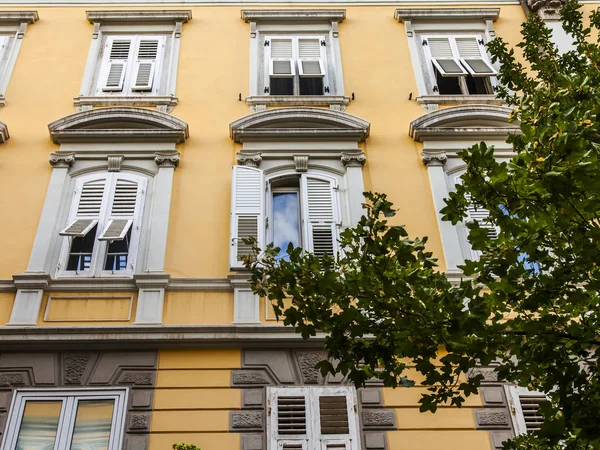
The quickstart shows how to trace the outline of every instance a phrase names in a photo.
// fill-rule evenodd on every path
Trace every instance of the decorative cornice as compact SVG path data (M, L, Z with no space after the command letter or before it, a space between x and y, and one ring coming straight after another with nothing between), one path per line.
M66 154L51 153L49 160L50 165L54 168L70 168L75 161L75 153L64 153Z
M183 143L189 136L189 129L187 123L168 114L149 109L129 107L112 107L88 110L76 113L62 118L49 124L48 128L53 142L57 144L77 142L81 143L132 142L164 142Z
M230 137L239 144L248 141L283 141L291 139L298 140L339 140L363 142L369 136L370 123L360 118L346 113L321 108L297 107L292 108L281 108L254 113L239 119L230 124Z
M237 161L239 165L248 166L258 168L262 161L262 157L261 153L245 154L237 152L236 157L237 155Z
M343 111L350 102L350 98L345 96L323 95L307 95L303 96L291 95L260 95L248 97L245 100L247 104L257 112L262 108L279 106L288 107L296 106L307 107L330 107L330 108Z
M192 19L192 10L184 10L100 10L86 11L87 20L91 23L103 23L107 22L114 23L151 23L180 22L185 23Z
M294 163L296 172L306 172L308 169L309 156L305 155L295 155L297 156L293 156Z
M18 289L43 289L47 287L50 279L49 275L42 273L25 273L13 275L14 286Z
M121 106L146 107L154 106L167 108L168 111L178 104L178 98L174 95L157 96L153 95L132 95L130 96L80 96L73 99L75 105L80 112L87 108L96 107Z
M246 22L282 22L286 21L297 22L320 22L324 21L331 22L342 22L346 17L346 9L314 9L297 9L293 10L287 9L241 9L241 18Z
M177 151L177 153L166 154L162 153L156 153L155 160L154 158L156 164L159 168L166 167L176 168L179 164L180 160L180 155Z
M170 277L169 273L143 273L141 274L135 274L134 279L137 287L141 289L154 288L160 288L164 289L169 285Z
M10 139L10 135L9 134L7 125L2 122L0 122L0 143L3 143Z
M409 135L416 141L422 142L428 140L459 140L467 138L472 139L506 139L508 134L518 132L519 128L517 124L508 121L512 108L489 105L466 105L445 108L426 114L412 121L409 130Z
M342 153L341 158L343 165L347 167L361 167L365 164L366 160L366 155L362 152L358 153Z
M421 20L422 21L433 21L437 22L444 21L477 20L481 20L485 21L490 20L495 21L499 18L500 8L414 8L397 8L394 13L394 17L400 22Z
M427 166L443 166L446 162L448 158L445 152L428 152L422 151L422 159L423 163Z
M23 23L32 24L40 19L37 11L0 11L0 23Z

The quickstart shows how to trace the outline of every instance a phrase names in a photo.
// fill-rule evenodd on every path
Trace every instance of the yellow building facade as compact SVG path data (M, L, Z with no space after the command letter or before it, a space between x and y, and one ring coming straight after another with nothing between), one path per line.
M530 7L511 0L488 2L264 2L0 0L0 217L0 236L4 257L0 259L0 427L3 449L169 449L174 442L192 443L204 450L336 450L497 449L504 440L526 429L521 406L487 368L480 369L486 380L479 396L469 397L462 409L443 407L435 414L418 412L423 385L393 390L374 384L356 391L342 378L322 377L313 364L323 358L322 336L306 341L276 321L269 303L252 295L238 257L244 253L243 237L256 236L261 244L290 241L316 253L335 250L337 233L359 220L363 191L386 192L399 211L395 219L416 236L429 236L429 246L450 278L461 276L457 266L472 255L463 226L441 222L437 213L464 167L456 152L481 139L496 145L499 158L510 156L508 110L494 95L498 67L486 56L485 43L499 35L514 46ZM553 11L545 9L550 26L555 26Z

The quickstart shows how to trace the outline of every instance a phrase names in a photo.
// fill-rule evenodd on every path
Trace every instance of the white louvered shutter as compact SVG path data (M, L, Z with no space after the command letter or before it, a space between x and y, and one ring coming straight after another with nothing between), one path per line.
M531 391L526 388L517 386L506 386L505 388L511 408L513 423L516 434L521 434L532 433L539 430L543 422L543 416L538 412L539 408L547 399L545 394L537 391Z
M432 63L442 76L447 77L453 76L453 77L466 75L467 73L458 60L458 56L453 49L453 45L451 39L448 37L427 37L423 39L423 46L427 55L431 60Z
M324 60L325 62L324 52L325 46L321 45L322 38L298 38L298 58L299 76L304 77L325 77Z
M354 450L358 448L358 439L356 431L356 426L354 410L354 400L349 388L341 387L336 388L321 388L315 392L319 397L314 399L313 403L318 409L318 414L316 414L319 424L319 450Z
M116 241L124 239L130 228L136 221L141 211L142 196L144 189L144 180L132 177L124 177L120 175L116 177L114 184L114 189L110 203L108 217L102 233L98 239L106 241Z
M84 237L98 223L102 209L107 182L106 177L101 177L96 179L86 181L80 180L77 184L75 189L76 193L70 217L69 225L59 233L61 236Z
M489 63L483 42L480 37L455 37L456 46L462 65L472 76L479 77L493 76L497 74L496 70Z
M243 242L243 239L252 238L257 239L259 248L263 247L265 229L264 216L264 203L265 185L263 171L255 168L243 166L233 166L231 200L230 235L230 268L243 268L242 256L251 254L251 247Z
M291 38L271 38L266 41L270 44L265 48L268 48L269 62L269 77L282 77L287 78L295 76L295 66L293 56L293 42Z
M338 249L338 213L337 188L335 180L307 175L303 175L301 181L302 196L304 207L304 219L305 238L304 242L308 243L307 250L312 252L316 255L321 256L326 253L331 256L336 256Z
M150 38L142 37L137 42L134 76L132 80L132 91L152 91L158 62L159 55L162 51L163 39L159 38Z
M101 90L107 92L121 92L124 88L124 83L130 58L133 51L133 42L131 37L109 36L106 41L101 72L102 88Z
M308 388L271 388L269 397L270 417L269 415L271 448L276 448L280 450L313 450L309 440L312 434L310 410L311 405Z

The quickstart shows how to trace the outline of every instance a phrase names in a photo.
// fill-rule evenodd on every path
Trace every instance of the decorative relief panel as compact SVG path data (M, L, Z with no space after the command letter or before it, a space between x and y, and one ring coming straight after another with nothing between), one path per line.
M126 422L124 450L144 450L148 448L149 427L157 359L157 351L136 351L134 352L63 352L27 353L0 353L0 432L4 433L4 427L14 388L23 387L63 387L67 389L76 389L80 387L104 387L129 385L131 389Z

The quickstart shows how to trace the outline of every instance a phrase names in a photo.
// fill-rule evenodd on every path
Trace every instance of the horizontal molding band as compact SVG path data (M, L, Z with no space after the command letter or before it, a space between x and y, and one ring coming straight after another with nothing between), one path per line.
M325 335L320 333L306 341L291 327L262 325L186 325L134 326L89 326L33 327L10 326L0 327L0 347L6 351L24 350L69 349L122 349L126 348L149 349L182 347L189 348L238 348L267 347L271 348L322 347Z

